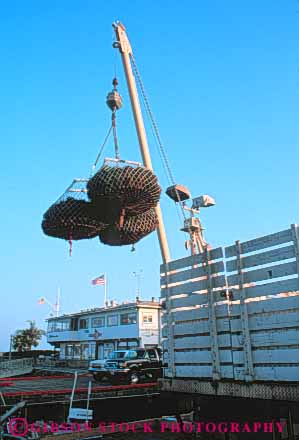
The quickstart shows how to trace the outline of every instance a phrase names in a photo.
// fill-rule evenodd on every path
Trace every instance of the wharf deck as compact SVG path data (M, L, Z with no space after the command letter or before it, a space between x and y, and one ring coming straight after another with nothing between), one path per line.
M9 378L4 380L0 380L0 392L6 404L11 405L21 400L26 400L28 405L32 404L49 402L54 401L66 402L70 400L74 378L74 375L65 375L63 376L44 376L36 377L32 376L19 378ZM121 385L111 386L111 384L105 383L100 384L94 381L91 376L87 374L79 375L75 393L75 398L79 400L87 398L88 384L92 380L92 385L91 400L113 397L122 397L134 395L148 395L159 394L159 385L156 383L145 383L133 385Z

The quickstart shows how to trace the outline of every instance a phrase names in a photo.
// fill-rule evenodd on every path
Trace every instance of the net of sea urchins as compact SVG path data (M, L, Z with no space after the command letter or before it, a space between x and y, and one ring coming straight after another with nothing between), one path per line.
M150 210L144 213L134 216L126 216L122 227L117 223L106 228L99 234L100 241L105 244L113 246L131 245L134 244L155 230L158 224L157 217L154 209L150 209Z
M89 181L87 185L88 196L104 215L103 220L110 222L117 221L123 208L127 214L132 215L143 213L156 206L160 197L161 189L158 183L157 178L152 171L143 167L135 167L129 166L121 167L104 165Z
M91 203L84 200L78 200L68 196L66 199L53 204L46 212L44 215L42 223L42 228L45 234L51 236L68 240L78 240L96 237L102 229L107 226L94 215L94 208Z

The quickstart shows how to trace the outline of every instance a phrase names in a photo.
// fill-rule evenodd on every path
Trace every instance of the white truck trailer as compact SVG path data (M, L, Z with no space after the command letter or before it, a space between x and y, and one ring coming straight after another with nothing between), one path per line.
M164 340L165 360L168 364L163 382L163 388L167 390L270 399L299 400L299 266L298 225L292 225L290 229L241 243L237 241L232 245L224 248L220 247L161 265L161 297L165 301L162 333Z

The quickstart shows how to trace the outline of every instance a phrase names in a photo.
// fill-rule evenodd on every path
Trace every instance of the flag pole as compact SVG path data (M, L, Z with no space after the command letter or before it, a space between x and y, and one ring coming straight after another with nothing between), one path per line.
M106 271L104 274L104 281L105 279L104 287L105 291L104 289L104 307L106 307L107 297L107 284Z

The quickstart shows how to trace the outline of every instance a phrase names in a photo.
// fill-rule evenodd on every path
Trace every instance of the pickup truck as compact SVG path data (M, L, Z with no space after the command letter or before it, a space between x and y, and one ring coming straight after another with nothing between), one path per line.
M117 350L112 352L106 361L93 361L90 363L89 372L91 372L96 381L100 381L105 377L113 384L118 383L124 380L128 383L132 384L136 384L145 378L155 380L160 377L162 377L162 354L160 348L143 349L145 348L135 348L137 349L121 350Z

